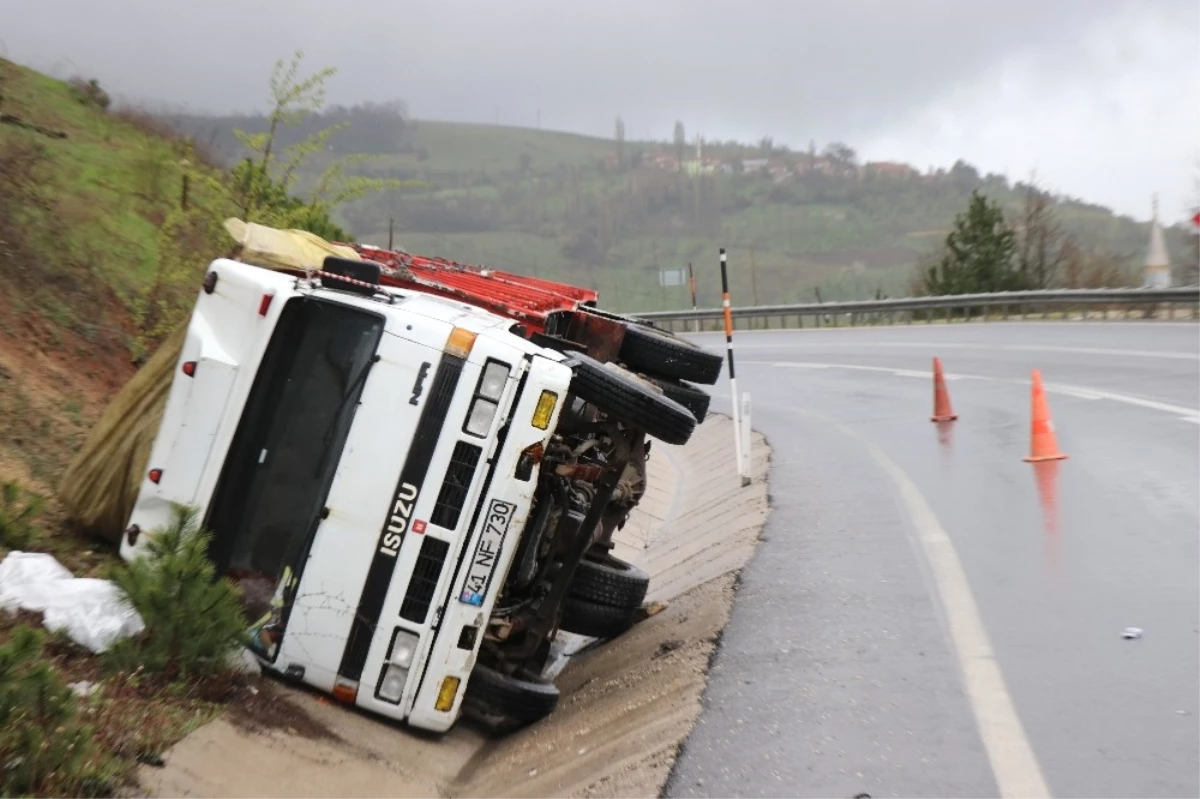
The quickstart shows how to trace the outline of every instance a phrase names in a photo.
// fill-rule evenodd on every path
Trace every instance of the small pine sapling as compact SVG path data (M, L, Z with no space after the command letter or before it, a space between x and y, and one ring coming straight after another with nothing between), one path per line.
M145 624L145 631L136 638L119 642L111 651L111 658L119 668L134 668L140 665L147 671L165 674L170 679L211 674L224 670L232 653L247 642L247 630L238 590L230 580L216 577L214 565L207 555L212 534L200 527L195 509L176 506L170 524L150 534L147 554L115 570L112 577L130 606L137 610Z

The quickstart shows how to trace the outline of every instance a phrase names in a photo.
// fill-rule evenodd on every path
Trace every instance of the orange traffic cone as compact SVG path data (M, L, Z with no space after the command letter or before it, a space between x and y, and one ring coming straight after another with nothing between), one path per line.
M939 358L933 357L934 381L934 409L931 421L938 422L957 420L957 415L953 412L945 381L941 362Z
M1036 368L1032 373L1032 409L1031 454L1023 460L1032 463L1065 459L1069 456L1059 452L1053 423L1051 419L1040 372Z

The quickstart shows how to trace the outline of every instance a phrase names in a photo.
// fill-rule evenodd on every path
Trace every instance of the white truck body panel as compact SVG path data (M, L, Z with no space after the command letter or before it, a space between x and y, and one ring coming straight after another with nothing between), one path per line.
M289 276L221 258L209 267L219 274L214 292L199 295L148 469L162 471L158 482L145 478L129 524L148 534L122 537L121 553L126 559L142 555L151 532L169 521L173 503L192 505L207 519L220 492L240 435L251 436L256 428L238 432L257 387L273 379L263 361L290 300L358 310L383 320L380 334L354 410L334 409L350 419L321 510L302 557L294 561L299 578L282 614L282 639L257 654L266 667L297 676L316 688L333 692L340 682L353 683L358 706L432 730L447 730L456 719L486 623L529 511L537 478L515 479L516 464L525 448L548 442L570 387L571 371L561 356L509 332L512 322L474 307L417 293L389 289L393 303L312 286ZM489 429L480 437L464 427L486 365L496 360L510 367ZM395 703L378 695L394 633L412 633L418 641L402 694ZM465 362L444 360L455 327L477 334ZM249 470L287 468L288 451L264 446ZM413 443L434 400L444 418L422 449ZM545 429L530 424L543 391L554 392L558 401ZM446 676L460 680L451 708L436 709L439 690ZM426 550L443 553L439 572L419 591L412 587L431 561ZM287 481L244 501L244 515L288 489ZM422 484L406 487L403 479L415 458L421 461ZM480 627L469 648L459 647L463 627ZM460 457L476 452L468 483ZM188 362L195 362L194 377L182 372Z

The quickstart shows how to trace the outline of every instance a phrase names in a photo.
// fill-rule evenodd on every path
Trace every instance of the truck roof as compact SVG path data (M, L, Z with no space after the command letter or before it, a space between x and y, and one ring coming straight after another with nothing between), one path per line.
M382 285L377 288L380 293L393 296L402 302L396 305L337 289L336 280L327 279L313 285L312 290L316 295L335 299L340 302L387 315L391 312L413 313L494 338L503 338L505 343L527 355L539 355L557 361L565 360L561 353L538 345L511 331L516 322L475 305L424 292L419 289ZM283 278L291 286L295 286L297 277L233 258L241 265Z

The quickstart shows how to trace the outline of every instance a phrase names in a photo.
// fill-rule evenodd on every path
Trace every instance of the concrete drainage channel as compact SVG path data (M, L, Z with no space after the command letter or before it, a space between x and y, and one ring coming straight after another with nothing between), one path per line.
M426 735L333 705L315 694L283 688L277 702L295 706L270 713L284 720L293 716L307 721L259 730L225 717L197 731L167 753L165 768L143 768L142 782L154 796L336 796L385 797L470 796L659 796L678 751L698 716L709 658L729 615L735 574L751 556L767 514L766 472L770 453L764 439L755 433L752 451L754 483L743 489L732 464L733 432L729 418L711 414L685 448L655 443L651 451L648 495L618 538L617 555L641 564L652 576L648 604L666 606L620 638L575 653L557 680L563 697L554 715L513 735L493 740L466 722L442 737Z

